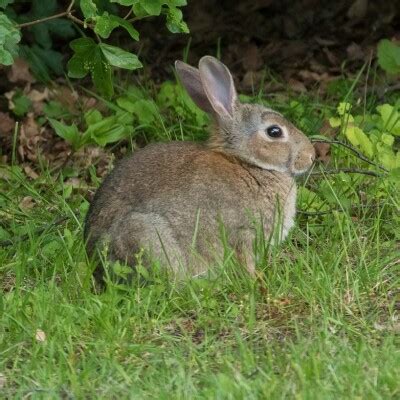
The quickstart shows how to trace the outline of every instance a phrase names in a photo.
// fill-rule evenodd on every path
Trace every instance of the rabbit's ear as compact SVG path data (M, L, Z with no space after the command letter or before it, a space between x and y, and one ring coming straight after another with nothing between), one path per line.
M205 56L200 59L199 66L200 75L204 90L215 112L221 117L233 117L234 106L237 101L237 95L232 76L226 66L221 62L215 58L210 56Z
M181 61L177 60L175 63L175 68L181 82L192 99L199 108L208 113L213 113L214 111L203 88L200 76L199 70Z

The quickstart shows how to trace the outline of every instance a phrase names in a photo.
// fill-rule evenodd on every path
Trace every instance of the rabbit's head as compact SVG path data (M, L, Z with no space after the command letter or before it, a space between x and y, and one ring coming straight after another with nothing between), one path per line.
M288 173L293 175L302 173L308 170L311 166L315 157L314 147L305 135L279 113L271 109L255 104L244 104L239 101L231 74L226 66L215 58L210 56L203 56L200 61L198 69L180 61L176 61L175 66L180 80L195 103L203 110L212 115L216 123L216 129L210 141L210 146L227 153L232 154L249 163L264 169Z

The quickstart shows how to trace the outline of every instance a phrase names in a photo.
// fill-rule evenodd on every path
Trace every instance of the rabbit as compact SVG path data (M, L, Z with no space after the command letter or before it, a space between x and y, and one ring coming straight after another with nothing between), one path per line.
M270 238L277 224L278 210L281 215L280 235L276 243L285 238L294 223L296 196L295 176L305 172L312 166L315 156L314 148L306 136L278 112L260 105L244 104L239 101L231 73L223 63L210 55L200 58L198 69L178 60L174 66L182 84L197 106L212 117L214 124L209 140L205 143L175 142L150 144L120 161L98 189L90 206L85 223L84 235L88 254L92 256L106 245L109 260L124 262L134 270L138 252L144 253L145 266L149 268L152 260L156 260L176 277L194 277L205 273L223 256L226 245L221 239L221 225L226 233L229 247L234 250L237 258L251 274L255 275L255 259L253 249L255 237L254 217L261 219L265 237Z

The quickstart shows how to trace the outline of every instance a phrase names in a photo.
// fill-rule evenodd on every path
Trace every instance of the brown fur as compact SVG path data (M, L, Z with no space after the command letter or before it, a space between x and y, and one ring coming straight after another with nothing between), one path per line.
M218 224L220 219L229 233L241 231L239 236L233 235L231 245L235 247L242 243L251 244L254 237L254 231L249 220L249 214L262 215L268 228L272 225L275 211L275 196L277 192L283 205L294 182L290 176L274 171L267 171L242 163L235 158L216 151L209 151L204 145L181 142L172 142L167 144L154 144L134 153L132 157L122 160L106 179L94 198L87 217L85 234L89 254L93 254L96 244L109 240L109 250L112 258L135 264L134 254L143 247L165 263L173 262L172 269L177 271L191 264L186 272L196 274L206 271L206 264L212 260L212 248L219 257L223 250L220 242ZM198 230L195 248L191 248L198 214ZM165 255L157 234L162 240L169 259Z

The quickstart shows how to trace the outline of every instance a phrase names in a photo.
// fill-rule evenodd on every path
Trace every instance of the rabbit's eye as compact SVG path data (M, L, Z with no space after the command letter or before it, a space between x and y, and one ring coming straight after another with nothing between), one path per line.
M280 127L276 125L272 125L266 129L266 133L272 138L279 138L283 136L283 132L281 128Z

